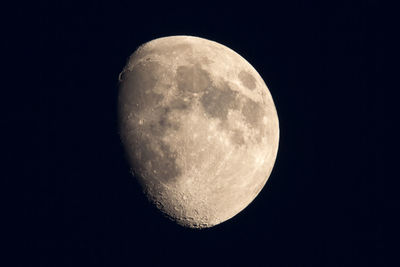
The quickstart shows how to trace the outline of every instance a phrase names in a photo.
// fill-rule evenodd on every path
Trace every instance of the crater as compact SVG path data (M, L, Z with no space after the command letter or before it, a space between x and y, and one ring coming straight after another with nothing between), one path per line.
M242 84L246 87L251 90L255 89L256 85L256 81L255 79L249 72L245 71L240 71L240 74L239 72L238 76Z
M204 70L198 65L189 65L188 66L184 65L177 68L176 78L179 90L184 92L187 91L194 93L197 93L202 91L210 86L211 82L208 72Z
M211 86L207 88L205 92L202 96L200 100L201 104L203 107L207 115L211 116L210 117L219 119L222 121L226 121L229 109L238 109L238 104L236 100L238 93L230 88L226 82L223 82L221 86L217 87Z

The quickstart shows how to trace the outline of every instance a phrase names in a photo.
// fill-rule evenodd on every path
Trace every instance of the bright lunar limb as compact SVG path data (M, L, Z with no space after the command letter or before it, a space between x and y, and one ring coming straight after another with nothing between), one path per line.
M272 170L277 154L279 138L279 124L275 105L266 84L254 68L241 56L224 45L206 39L189 36L171 36L153 40L139 47L130 57L119 78L119 112L120 134L132 171L136 176L149 200L157 206L164 214L181 225L193 228L204 228L211 227L232 218L250 204L264 186Z

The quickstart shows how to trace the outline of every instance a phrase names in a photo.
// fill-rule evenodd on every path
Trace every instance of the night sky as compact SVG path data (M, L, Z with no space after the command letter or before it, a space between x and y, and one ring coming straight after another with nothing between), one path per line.
M245 1L227 4L208 4L200 1L186 1L186 5L159 4L150 0L145 6L129 1L84 1L75 5L63 0L41 5L40 45L43 86L40 91L39 156L33 159L40 167L40 175L32 177L37 189L34 195L40 200L26 211L35 217L29 230L30 241L22 242L31 252L26 266L310 266L382 266L382 227L378 205L383 193L379 169L381 158L378 142L380 138L378 108L380 100L375 73L379 70L380 55L376 45L379 41L379 30L372 18L378 1L335 1L331 4L296 1L259 1L266 3L255 6ZM280 123L280 143L275 167L264 189L248 207L232 219L212 228L203 230L186 229L163 217L147 200L129 170L118 135L117 112L118 75L130 54L140 45L153 39L171 35L192 35L216 41L231 48L245 58L263 77L275 101Z

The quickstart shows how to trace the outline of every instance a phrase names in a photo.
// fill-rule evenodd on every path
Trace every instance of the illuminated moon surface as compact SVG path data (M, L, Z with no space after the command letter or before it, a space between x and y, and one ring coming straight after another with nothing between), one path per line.
M153 40L139 47L130 57L119 78L119 118L121 139L126 152L132 172L137 178L149 200L168 217L183 226L194 228L204 228L211 227L232 218L250 204L262 189L271 173L277 154L279 139L279 124L276 109L269 90L260 75L244 58L224 45L206 39L189 36L172 36Z

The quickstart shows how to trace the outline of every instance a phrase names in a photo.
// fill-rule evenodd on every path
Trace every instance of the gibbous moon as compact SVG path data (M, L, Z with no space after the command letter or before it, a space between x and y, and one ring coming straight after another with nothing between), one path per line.
M279 122L274 102L266 85L258 73L244 58L224 45L206 39L189 36L171 36L153 40L140 46L130 57L119 78L119 118L121 139L127 154L132 173L137 177L148 199L167 216L182 226L194 228L204 228L211 227L232 218L250 204L262 189L271 173L277 154L279 139Z

